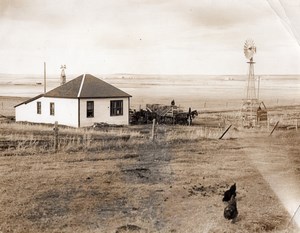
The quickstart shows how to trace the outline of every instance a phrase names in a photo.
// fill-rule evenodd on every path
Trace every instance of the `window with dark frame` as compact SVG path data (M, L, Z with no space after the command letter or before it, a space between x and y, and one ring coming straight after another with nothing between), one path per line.
M41 103L39 100L37 103L37 114L41 114Z
M86 114L87 118L93 118L94 116L94 101L87 101L87 110Z
M110 104L110 115L112 116L116 116L123 115L123 100L114 100L116 101L111 101Z
M55 111L55 107L53 102L50 102L50 115L54 116L55 113L54 109Z

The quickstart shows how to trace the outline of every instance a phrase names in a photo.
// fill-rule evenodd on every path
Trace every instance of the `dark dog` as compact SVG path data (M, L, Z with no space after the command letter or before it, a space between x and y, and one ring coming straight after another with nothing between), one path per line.
M229 220L233 220L233 222L236 218L238 214L237 206L236 201L234 196L232 196L230 201L229 201L227 206L225 207L224 212L224 217Z
M235 197L236 195L236 183L234 183L230 188L229 190L225 191L224 196L222 200L223 202L227 202L230 201L232 196Z

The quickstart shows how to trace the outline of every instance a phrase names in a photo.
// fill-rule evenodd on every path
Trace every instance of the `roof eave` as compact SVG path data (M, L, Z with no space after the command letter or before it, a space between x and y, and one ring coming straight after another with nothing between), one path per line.
M133 96L109 96L107 97L78 97L81 99L102 99L117 98L129 98Z
M15 108L23 104L26 104L31 102L44 96L44 94L40 94L23 102L14 106L14 108Z

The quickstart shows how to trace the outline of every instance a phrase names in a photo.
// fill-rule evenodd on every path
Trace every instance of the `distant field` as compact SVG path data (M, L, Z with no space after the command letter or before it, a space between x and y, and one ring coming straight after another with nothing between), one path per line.
M4 96L0 96L0 115L7 116L15 116L15 111L14 106L28 99L27 97L18 97Z
M246 76L229 75L223 76L185 75L123 75L102 75L96 76L132 95L131 102L131 107L136 109L145 108L146 104L170 104L174 98L176 104L186 110L190 107L199 111L214 110L228 110L232 109L236 110L241 108L242 100L245 96ZM267 107L291 105L295 105L300 104L300 76L281 76L261 75L259 99L264 102ZM43 92L43 85L36 84L43 81L41 77L28 75L26 76L19 75L15 77L12 75L6 76L2 74L0 78L0 108L0 114L14 115L14 108L6 109L9 104L8 100L2 97L9 96L23 97L26 98L33 97ZM58 78L50 77L47 86L48 91L58 86L59 82ZM13 104L21 102L23 99L14 98ZM73 74L69 79L77 77Z

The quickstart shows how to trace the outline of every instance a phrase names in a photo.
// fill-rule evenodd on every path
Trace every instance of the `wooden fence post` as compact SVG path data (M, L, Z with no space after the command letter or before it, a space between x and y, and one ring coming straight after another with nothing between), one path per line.
M58 127L58 123L59 122L55 121L55 125L53 129L54 131L54 148L56 154L58 150L58 131L59 131Z
M188 124L190 127L192 119L190 118L192 118L191 113L191 107L189 107L188 118Z
M87 147L87 135L85 131L82 137L82 144L85 151Z
M84 149L84 150L88 150L89 146L90 148L91 134L87 132L84 132L83 136L83 140L82 142Z
M156 119L153 119L152 130L151 140L154 141L155 137L155 127Z
M87 147L89 148L90 147L91 139L91 135L89 132L87 135Z

